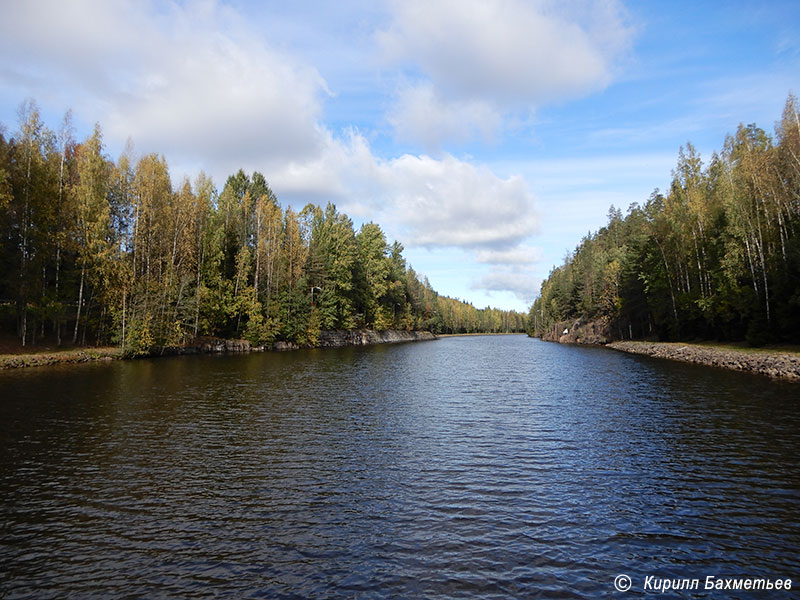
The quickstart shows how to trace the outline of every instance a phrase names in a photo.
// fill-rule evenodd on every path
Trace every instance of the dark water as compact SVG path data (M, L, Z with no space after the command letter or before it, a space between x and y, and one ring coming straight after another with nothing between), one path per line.
M755 376L624 355L613 351L547 344L519 336L454 338L396 346L240 356L171 358L0 373L0 598L37 597L485 598L592 597L614 594L613 579L623 572L632 578L631 596L642 595L645 577L701 579L700 597L705 576L792 578L794 592L757 593L754 597L791 597L800 585L800 387Z

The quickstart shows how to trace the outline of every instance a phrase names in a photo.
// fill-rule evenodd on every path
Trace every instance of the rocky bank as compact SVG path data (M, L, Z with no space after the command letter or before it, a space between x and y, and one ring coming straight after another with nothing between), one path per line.
M621 337L604 321L586 321L580 320L556 323L542 336L542 340L563 343L594 345L605 345L610 348L628 353L644 355L761 374L789 380L800 381L800 355L777 351L739 349L694 344L639 341L616 341Z
M438 338L432 333L427 331L415 331L393 330L380 331L370 330L328 330L320 332L316 347L326 348L337 347L372 345L377 344L434 340ZM273 344L272 350L286 350L297 349L297 345L287 342L277 342Z
M437 339L435 335L427 331L414 331L392 330L380 331L361 329L363 330L324 330L320 332L317 343L311 346L322 348L371 345L377 344L432 340ZM261 346L253 346L248 340L212 338L199 338L193 342L179 347L169 347L153 352L153 355L197 354L206 353L228 353L262 351L282 351L295 350L305 347L291 342L277 341L269 345Z
M763 374L778 378L800 381L800 355L774 351L754 351L679 343L664 343L637 341L618 341L607 344L609 348L629 353L644 355L730 369Z
M432 340L437 339L435 335L426 331L413 331L391 330L382 331L368 330L325 330L320 332L317 343L312 346L322 348L371 345L376 344ZM154 351L153 355L165 354L169 355L182 354L225 353L269 351L284 351L300 349L302 347L292 342L277 341L269 345L261 346L253 346L248 340L212 338L199 338L193 342L179 347L169 347Z

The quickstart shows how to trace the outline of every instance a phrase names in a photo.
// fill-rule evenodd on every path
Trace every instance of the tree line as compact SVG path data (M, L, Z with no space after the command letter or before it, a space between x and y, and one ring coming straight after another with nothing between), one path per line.
M291 206L283 208L261 173L246 174L241 170L228 178L220 192L204 173L173 188L165 156L149 154L135 160L129 147L115 162L107 156L99 124L84 142L76 142L69 111L56 131L45 126L35 103L27 100L20 108L19 131L8 137L0 133L0 329L15 333L24 347L47 338L59 345L119 344L132 354L149 352L153 347L179 345L199 336L242 337L259 346L283 339L304 346L314 345L321 330L362 328L420 330L444 333L524 331L526 315L492 308L478 309L466 302L437 294L405 261L401 243L389 243L379 225L369 222L355 230L352 220L330 204L323 208L310 203L297 213Z
M626 214L611 206L607 226L586 236L560 267L553 269L529 311L529 334L540 336L559 323L576 319L595 320L605 323L612 337L630 338L747 340L751 344L800 340L800 122L797 99L790 94L773 136L753 124L739 126L735 134L726 136L722 152L714 153L706 166L691 143L680 149L669 191L664 195L656 189L643 205L632 204Z

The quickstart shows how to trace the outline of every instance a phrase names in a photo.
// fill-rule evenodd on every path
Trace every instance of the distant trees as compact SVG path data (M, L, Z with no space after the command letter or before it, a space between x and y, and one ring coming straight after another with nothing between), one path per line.
M691 143L680 150L669 191L665 196L656 190L643 205L632 204L626 216L612 207L607 226L584 238L565 264L551 271L529 313L529 333L540 335L557 322L578 318L605 320L619 337L701 338L742 339L758 344L771 340L797 340L800 335L800 128L797 98L789 95L774 138L755 125L740 125L735 134L726 138L721 154L714 154L705 168Z
M75 143L68 113L57 135L43 124L35 103L28 101L21 107L19 130L8 138L0 131L0 328L15 333L25 346L45 337L59 344L117 343L133 354L149 352L153 347L180 344L200 335L243 337L258 345L283 340L313 345L321 329L365 327L371 328L428 329L438 333L523 331L526 323L524 314L486 308L479 310L466 303L440 296L405 263L400 243L389 244L379 225L367 222L356 233L352 221L329 203L325 208L309 204L299 212L282 207L262 174L239 171L228 178L220 193L204 173L173 188L166 159L153 153L135 160L127 150L115 163L107 156L99 124L84 142Z

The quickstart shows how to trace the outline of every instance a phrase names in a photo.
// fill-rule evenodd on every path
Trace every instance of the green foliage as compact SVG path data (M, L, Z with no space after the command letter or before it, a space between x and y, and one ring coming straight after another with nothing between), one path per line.
M563 265L552 271L528 314L528 333L540 336L554 329L557 323L581 318L603 320L624 337L745 339L755 346L772 341L797 341L800 337L798 306L800 283L800 123L797 100L789 95L782 120L776 128L777 146L768 134L754 125L740 126L734 136L727 136L722 153L713 155L706 169L692 145L681 148L668 195L655 191L642 207L634 203L625 216L612 206L607 226L585 238Z
M35 103L26 102L20 111L20 130L9 140L0 132L0 296L13 302L0 305L0 326L15 330L24 343L44 334L60 343L68 328L76 344L115 342L130 356L143 355L159 347L183 344L198 336L244 337L256 346L286 340L302 346L315 344L324 328L430 329L436 332L523 331L525 318L519 313L476 308L461 301L440 296L406 264L399 242L389 244L379 225L366 222L356 234L351 219L329 204L324 208L309 204L298 214L290 207L283 209L262 174L239 171L227 179L220 194L206 175L173 186L165 157L150 153L134 162L128 149L115 163L105 155L99 124L82 144L72 141L69 113L57 135L44 126Z
M279 330L279 323L275 320L268 316L265 316L261 305L256 299L255 289L249 286L243 296L243 305L241 309L247 316L247 322L242 336L255 346L260 346L272 343L277 337Z
M133 357L147 354L154 345L154 338L152 334L151 325L149 315L141 319L134 319L129 322L128 327L126 344L122 347L125 355Z

